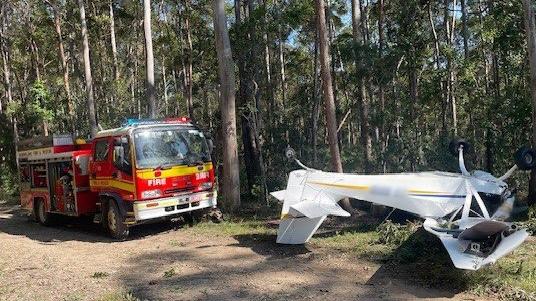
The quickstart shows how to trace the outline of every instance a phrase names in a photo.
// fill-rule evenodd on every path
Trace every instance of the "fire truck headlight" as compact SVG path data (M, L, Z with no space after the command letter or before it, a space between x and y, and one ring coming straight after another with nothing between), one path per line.
M201 189L206 190L211 189L212 187L212 182L204 182L206 183L202 183L200 186Z
M155 190L151 190L143 191L141 195L143 199L148 198L154 198L162 196L162 194L161 190L157 189Z

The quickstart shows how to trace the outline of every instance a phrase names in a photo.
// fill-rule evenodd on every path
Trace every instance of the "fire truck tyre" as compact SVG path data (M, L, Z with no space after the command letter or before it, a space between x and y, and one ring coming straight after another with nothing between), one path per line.
M45 202L42 200L38 200L36 206L37 210L36 214L37 220L40 224L46 226L50 226L52 223L52 215L46 211Z
M28 214L27 217L28 221L33 222L38 222L37 215L37 211L36 207L37 203L36 205L35 203L32 209Z
M118 209L117 205L114 201L110 201L108 204L107 216L106 221L107 219L107 227L109 235L114 238L120 240L124 240L128 237L129 231L128 226L124 222L124 218Z
M536 168L536 151L528 147L521 147L515 154L514 156L516 165L522 170L530 170Z
M191 227L199 223L203 220L204 217L203 210L197 210L193 211L183 214L182 217L187 225Z

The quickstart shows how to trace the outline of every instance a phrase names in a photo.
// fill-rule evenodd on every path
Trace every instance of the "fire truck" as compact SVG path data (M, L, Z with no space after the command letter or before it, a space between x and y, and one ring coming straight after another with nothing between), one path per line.
M129 120L120 128L100 131L90 142L75 139L70 135L54 135L21 141L18 146L18 155L21 189L20 198L22 207L37 221L43 225L50 225L56 215L93 217L94 222L102 224L111 237L125 240L131 226L152 220L205 214L209 211L216 210L217 194L215 187L215 175L211 157L213 146L212 140L186 117L156 120ZM222 217L220 212L211 216L216 220Z

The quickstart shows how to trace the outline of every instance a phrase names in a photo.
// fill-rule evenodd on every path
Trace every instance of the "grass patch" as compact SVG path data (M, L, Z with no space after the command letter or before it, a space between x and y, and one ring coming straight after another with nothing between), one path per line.
M131 293L129 292L111 292L113 293L109 293L102 296L98 299L95 301L141 301Z
M73 294L75 295L69 295L63 298L63 301L81 301L83 299L81 295L77 294Z
M379 233L373 230L365 232L356 231L344 232L344 233L329 237L312 238L310 244L316 247L327 248L344 252L349 252L361 258L376 261L384 261L394 249L394 246L385 244L378 244L377 242L380 237Z
M181 241L176 240L172 240L169 242L170 246L175 247L185 247L186 245L186 243Z
M168 270L164 272L164 273L163 277L166 278L170 278L176 275L176 270L175 272L174 268L172 268Z
M230 236L241 235L264 234L275 234L277 230L266 228L265 221L255 220L233 220L229 221L224 221L220 223L214 223L210 222L197 224L186 230L193 232L197 235L199 234L203 234L215 236Z
M105 278L109 276L110 275L106 272L96 272L90 277L98 279L103 278Z

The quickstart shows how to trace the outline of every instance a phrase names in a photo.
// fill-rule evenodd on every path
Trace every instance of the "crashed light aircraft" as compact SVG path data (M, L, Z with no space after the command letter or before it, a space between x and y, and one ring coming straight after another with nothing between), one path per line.
M450 147L452 152L457 155L461 173L428 172L372 175L326 172L309 168L296 159L294 150L289 147L286 152L287 157L294 160L302 169L290 172L286 189L270 193L283 203L280 223L277 235L277 243L286 244L304 244L310 239L328 215L348 217L350 213L341 208L338 203L342 199L351 198L391 207L412 213L424 219L424 229L438 237L446 248L455 267L460 269L475 270L495 262L521 245L529 235L525 229L519 229L513 224L505 221L510 215L514 202L514 194L505 182L517 169L528 170L536 168L536 152L532 149L525 147L519 149L515 154L516 164L501 177L496 177L487 172L479 171L468 172L464 163L464 150L468 150L469 144L462 140L452 141ZM491 215L481 196L499 198L503 204Z

